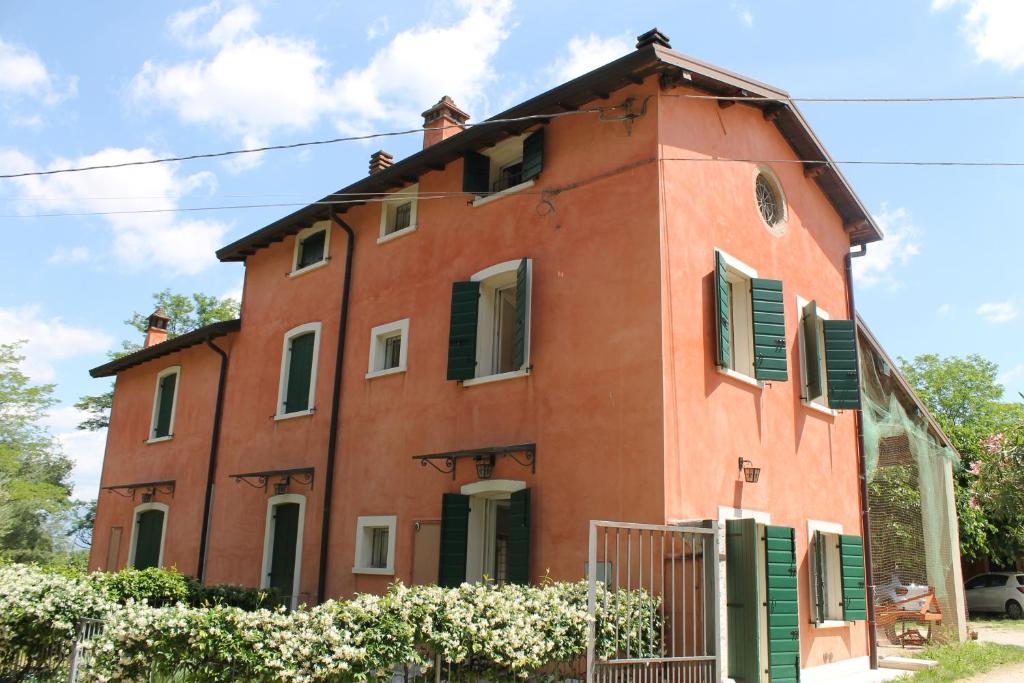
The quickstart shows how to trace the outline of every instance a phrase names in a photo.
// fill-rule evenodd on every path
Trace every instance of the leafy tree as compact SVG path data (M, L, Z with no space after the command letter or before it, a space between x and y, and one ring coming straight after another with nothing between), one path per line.
M64 455L59 444L39 422L55 403L53 384L33 386L19 367L24 359L18 352L20 343L0 345L0 556L16 561L47 560L55 548L56 531L62 522L62 516L69 508L71 460Z
M229 297L221 298L197 292L190 295L175 293L168 289L153 294L155 308L163 308L170 319L168 326L168 340L210 324L239 317L240 303ZM108 427L113 398L113 388L101 394L82 396L74 406L90 415L76 427L83 430L96 431ZM123 340L120 349L109 352L110 359L116 359L142 349L141 344L130 340ZM149 314L136 312L124 323L145 334Z
M1024 461L1024 453L1013 456L1016 441L1024 428L1024 405L1003 401L1004 388L997 381L998 365L977 355L944 358L935 354L925 354L908 361L900 358L901 370L960 454L963 465L955 478L955 493L959 522L962 555L970 560L988 555L997 563L1004 564L1024 554L1024 496L1014 495L1013 486L1024 487L1024 469L1012 464L1014 456ZM999 434L1003 440L993 441Z

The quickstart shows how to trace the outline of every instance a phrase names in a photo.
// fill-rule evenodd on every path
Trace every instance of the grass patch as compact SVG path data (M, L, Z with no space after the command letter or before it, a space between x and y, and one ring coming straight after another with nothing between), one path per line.
M963 680L1008 664L1024 663L1024 648L1014 646L991 643L981 643L972 641L966 643L928 647L915 656L922 658L935 660L939 663L938 667L916 673L905 680L921 683L942 683Z

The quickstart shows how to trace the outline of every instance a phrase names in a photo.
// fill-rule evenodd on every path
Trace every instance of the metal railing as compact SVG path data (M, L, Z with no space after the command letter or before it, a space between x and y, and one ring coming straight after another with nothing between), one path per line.
M588 565L588 612L591 617L587 654L587 683L619 681L718 683L720 674L717 562L718 552L717 522L712 521L686 526L593 521L590 525ZM647 623L637 624L631 604L622 612L621 600L635 600L638 595L650 605L649 614L639 614ZM600 616L607 622L611 615L616 615L613 625L599 626ZM597 627L605 629L598 635Z

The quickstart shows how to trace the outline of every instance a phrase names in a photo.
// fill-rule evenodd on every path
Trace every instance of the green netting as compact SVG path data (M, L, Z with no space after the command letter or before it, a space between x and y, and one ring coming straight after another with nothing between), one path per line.
M862 423L869 494L870 525L876 612L893 617L895 610L901 610L892 623L880 623L879 638L891 644L900 644L900 633L909 628L927 634L927 622L914 623L912 615L922 607L922 600L905 601L934 589L936 608L943 616L932 634L955 638L963 607L956 599L959 562L957 520L953 501L952 472L960 463L955 452L941 444L930 429L929 424L894 377L895 370L863 343L860 349L862 384Z

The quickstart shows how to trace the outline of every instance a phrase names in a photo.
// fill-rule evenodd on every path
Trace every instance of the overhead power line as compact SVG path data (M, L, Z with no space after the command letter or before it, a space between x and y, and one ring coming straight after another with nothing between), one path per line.
M394 192L340 192L333 193L318 201L306 202L285 202L144 209L0 215L0 219L21 218L71 217L211 211L265 208L300 207L306 206L377 203L386 201ZM740 163L773 164L793 164L822 167L846 165L867 165L913 167L963 167L1024 168L1024 161L954 161L858 160L832 160L768 159L678 156L653 158L648 161ZM423 200L453 198L465 198L495 195L503 192L434 191L417 193L417 199ZM531 195L549 197L564 190L557 187L518 190L514 195Z
M894 97L780 97L749 96L741 95L736 96L714 95L680 94L664 94L665 97L673 97L685 99L726 101L739 102L773 102L848 103L926 103L959 102L1007 101L1024 100L1024 95L946 96Z
M43 176L98 170L123 168L204 159L216 158L264 152L334 144L344 142L359 141L385 137L391 137L422 133L426 130L438 130L450 128L463 129L477 127L542 120L574 115L598 113L623 108L619 105L615 105L537 115L488 120L473 124L439 126L431 129L419 128L387 132L376 132L363 135L340 137L327 139L206 153L200 153L174 157L166 157L148 160L124 162L47 170L0 174L0 179L10 179L26 177Z

